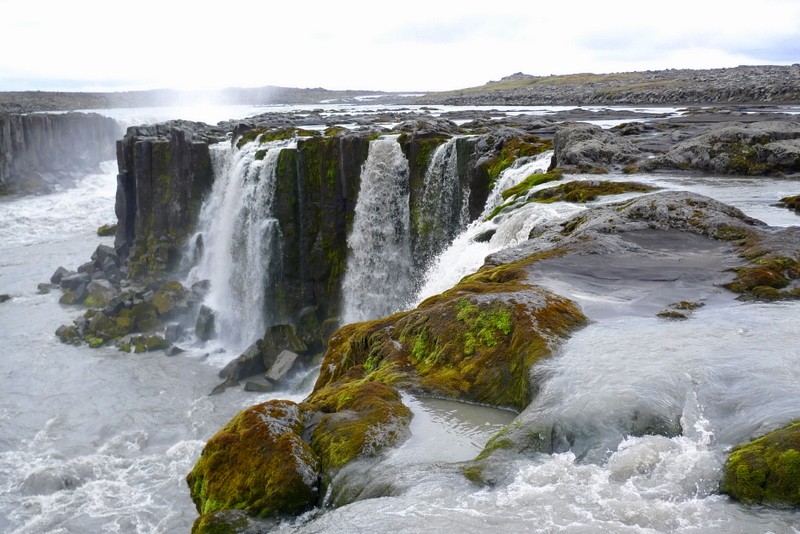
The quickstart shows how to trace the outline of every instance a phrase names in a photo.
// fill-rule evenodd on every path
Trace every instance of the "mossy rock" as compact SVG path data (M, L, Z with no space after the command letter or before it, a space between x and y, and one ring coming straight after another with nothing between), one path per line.
M330 338L328 350L316 388L335 381L358 368L358 377L378 380L422 394L440 396L521 410L530 402L533 394L529 380L530 366L552 353L552 340L565 337L573 330L585 324L586 318L572 302L528 283L524 264L533 261L533 256L521 262L483 270L464 279L451 290L425 301L416 309L371 322L353 324L343 327Z
M517 137L513 138L504 143L497 156L492 158L483 164L492 184L499 177L502 172L513 164L519 157L530 157L541 153L553 149L553 145L552 140L539 138L538 136L530 135L531 136Z
M203 515L197 518L192 527L191 534L238 534L259 533L264 531L259 526L254 524L254 520L244 512L239 510L224 510Z
M301 437L306 421L310 415L309 410L292 402L276 400L250 407L239 413L208 441L199 459L187 479L192 499L201 515L228 509L239 509L258 517L272 517L299 514L315 505L318 499L320 468L319 459Z
M782 197L779 202L785 207L796 211L800 211L800 195L796 195L792 196Z
M777 300L785 298L791 299L795 298L793 291L780 291L789 286L791 282L800 278L800 263L790 258L781 256L767 256L757 259L749 265L734 269L736 276L735 280L723 286L732 291L764 300Z
M319 455L324 471L336 470L360 457L375 457L386 449L400 443L409 436L408 426L412 416L411 411L402 403L400 394L395 388L377 381L358 380L350 381L345 379L315 392L307 401L323 414L311 436L311 448Z
M116 235L117 229L117 224L104 224L97 229L97 235L101 237L107 237L111 236L112 237Z
M71 326L61 325L56 331L56 335L60 341L67 344L78 345L82 342L81 336L76 326Z
M729 457L725 467L721 487L722 492L741 502L749 504L764 504L782 506L800 506L800 422L796 422L770 433L763 437L734 449Z
M519 195L528 191L532 188L548 182L560 180L563 176L563 172L559 170L553 170L555 171L544 173L536 173L529 176L515 186L505 190L501 194L502 198L506 200L511 197Z
M187 293L186 289L178 281L168 281L159 288L155 293L151 301L159 316L167 315L181 304Z
M135 328L142 332L147 332L155 330L160 326L161 322L158 318L158 310L152 303L144 301L133 306L130 311L130 317L132 320Z
M584 203L594 200L600 196L613 195L627 193L642 193L654 191L656 187L637 182L620 182L600 180L587 180L585 181L572 181L561 185L540 190L533 194L530 199L537 202L548 203L560 201L579 203Z

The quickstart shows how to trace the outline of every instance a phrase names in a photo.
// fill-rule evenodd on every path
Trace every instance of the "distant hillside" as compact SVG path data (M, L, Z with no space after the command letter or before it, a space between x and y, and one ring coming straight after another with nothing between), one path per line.
M321 88L293 88L270 86L255 88L230 88L215 92L184 92L172 90L131 91L123 92L54 92L36 91L14 92L0 92L0 111L13 112L48 111L64 111L82 109L120 108L183 105L195 99L209 98L220 104L264 105L271 104L315 104L327 101L350 102L358 102L368 97L370 102L387 99L393 101L401 97L397 94L377 91L354 90L334 91Z
M800 63L789 66L742 66L734 68L701 70L669 70L603 74L588 73L541 77L518 73L481 86L452 91L427 94L416 102L428 104L471 105L612 105L732 103L745 104L800 104Z
M800 63L789 66L744 66L723 69L693 70L688 69L602 74L587 73L541 77L517 73L481 86L444 92L430 93L414 98L402 93L358 90L334 91L321 88L293 88L269 86L257 88L231 88L211 93L164 90L99 93L67 92L0 92L0 112L57 111L88 109L182 105L196 98L211 97L220 104L264 105L269 104L320 104L325 102L478 105L677 105L704 104L800 104Z

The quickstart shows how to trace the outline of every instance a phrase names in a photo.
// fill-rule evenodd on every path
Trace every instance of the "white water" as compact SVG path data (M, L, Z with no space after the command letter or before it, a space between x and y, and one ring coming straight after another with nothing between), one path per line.
M548 151L504 170L498 178L494 187L488 198L484 212L453 240L451 244L433 261L423 278L423 283L415 299L414 305L451 287L463 277L476 271L483 263L486 256L505 248L514 246L526 241L532 228L540 224L565 219L585 208L566 203L546 204L529 204L508 214L501 214L488 221L486 219L494 209L503 203L501 193L519 183L533 173L542 173L548 168L553 151ZM487 232L494 232L490 240L483 241L475 239Z
M680 323L628 318L593 324L575 335L545 370L547 396L535 406L542 412L572 417L585 411L605 424L635 399L664 402L683 418L683 435L671 438L652 436L608 440L604 459L580 460L573 451L523 458L507 468L511 478L493 489L474 486L448 464L469 457L491 431L481 432L489 415L477 414L471 426L431 412L427 405L408 400L415 412L412 441L390 454L394 495L366 500L280 526L276 532L494 532L778 533L799 533L797 512L745 507L715 493L727 448L757 433L798 418L798 304L744 304L732 302L698 310L692 320ZM37 295L36 284L47 280L58 265L74 268L87 260L97 244L111 241L94 235L97 225L113 221L115 171L111 163L107 174L86 177L76 188L42 196L0 199L0 293L14 297L0 307L0 532L35 534L105 532L165 533L188 532L196 514L184 480L206 440L240 409L270 398L233 389L211 398L206 395L218 382L216 361L197 350L170 359L161 353L137 355L62 345L52 333L83 311L58 305L59 292ZM772 224L796 224L796 214L771 205L777 199L800 188L797 180L663 177L653 179L721 198ZM276 397L301 400L304 393L277 392ZM597 390L597 397L580 391L584 380ZM451 442L459 443L455 451L445 450ZM429 442L434 426L441 432Z
M215 179L212 189L201 210L197 233L190 242L189 258L200 257L197 265L189 272L188 283L210 280L210 289L205 302L216 314L217 330L223 344L234 350L241 350L262 336L267 322L278 320L277 311L270 308L272 290L280 273L281 230L278 222L273 216L276 167L280 151L289 146L289 142L277 142L262 144L257 139L239 149L225 141L212 147L212 161ZM258 150L266 150L266 155L259 161L255 156ZM197 246L198 238L202 239L202 246Z
M425 174L420 195L417 233L419 237L414 253L419 265L428 265L454 237L464 229L469 222L469 188L461 185L458 174L458 158L457 147L458 137L454 137L437 147Z
M343 285L344 303L343 321L348 323L372 319L389 315L402 307L412 295L412 268L408 179L409 165L395 136L371 140L368 157L361 170L361 183L354 217L353 228L348 238L348 259Z

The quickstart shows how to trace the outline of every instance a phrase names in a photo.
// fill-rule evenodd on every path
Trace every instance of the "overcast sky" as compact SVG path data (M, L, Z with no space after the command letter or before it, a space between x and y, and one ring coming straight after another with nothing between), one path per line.
M426 0L379 1L251 0L216 1L138 0L123 2L112 0L0 0L0 90L55 90L210 89L267 85L399 91L434 91L476 86L516 72L539 75L591 72L600 73L669 68L713 68L752 64L790 64L800 62L800 0L671 0L667 2L550 0L546 2L506 0L460 1Z

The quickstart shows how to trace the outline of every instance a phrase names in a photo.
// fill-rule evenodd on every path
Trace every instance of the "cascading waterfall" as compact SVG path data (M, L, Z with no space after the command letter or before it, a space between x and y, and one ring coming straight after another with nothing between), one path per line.
M189 283L208 279L210 286L205 302L215 313L218 334L222 342L234 349L242 349L262 335L266 325L277 320L276 311L270 307L271 295L281 271L281 231L278 221L273 216L273 204L275 189L275 174L280 150L290 147L292 142L283 141L260 144L260 138L237 149L226 142L213 146L212 161L216 178L211 193L200 211L198 233L191 241L192 245L188 257L200 257L189 275Z
M348 259L343 285L343 319L345 323L367 320L389 315L401 308L413 294L408 175L410 167L395 136L374 139L370 144L368 156L361 173L361 184L355 211L353 228L348 238Z
M451 287L463 277L477 270L482 264L486 256L504 248L513 246L527 240L532 228L548 221L564 219L585 208L567 203L549 204L540 204L534 203L519 207L509 214L499 214L491 220L486 220L490 215L502 202L502 192L515 185L534 173L542 173L548 166L553 153L548 151L533 157L528 158L507 169L501 174L487 200L483 213L452 241L448 247L432 261L423 278L423 282L415 300L417 304L428 297L442 292Z
M419 203L415 232L417 238L414 255L422 265L427 266L453 239L469 222L469 186L461 183L458 174L458 156L457 147L458 137L453 137L436 149L424 177Z

